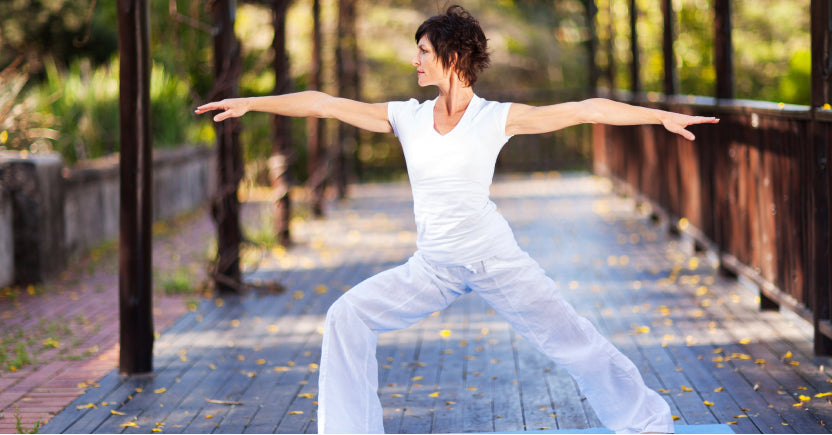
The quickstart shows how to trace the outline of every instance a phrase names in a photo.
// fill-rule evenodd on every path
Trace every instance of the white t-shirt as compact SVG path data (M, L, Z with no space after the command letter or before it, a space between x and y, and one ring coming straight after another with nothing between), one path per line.
M496 210L496 205L489 199L490 187L498 154L510 137L505 134L506 121L511 104L487 101L475 95L458 124L448 133L441 135L435 130L433 112L436 99L420 103L414 99L404 102L388 102L388 119L403 148L414 200L414 212L417 229L417 247L427 260L441 265L468 265L494 256L505 249L517 245L506 221Z

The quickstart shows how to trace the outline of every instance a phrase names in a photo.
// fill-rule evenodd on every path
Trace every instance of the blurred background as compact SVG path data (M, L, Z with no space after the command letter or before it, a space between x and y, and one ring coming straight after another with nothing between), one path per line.
M0 149L60 153L69 164L118 152L118 55L116 3L102 0L7 0L0 2ZM482 75L476 91L482 95L546 103L589 96L587 44L591 35L584 0L470 0L459 2L478 18L485 29L492 53L492 67ZM151 111L154 148L214 144L216 135L208 117L195 117L192 108L206 101L213 85L213 51L210 0L151 0ZM732 2L732 15L736 98L809 105L810 93L809 0L739 0ZM419 89L410 61L415 51L414 31L423 20L444 10L452 1L357 0L356 25L361 100L372 102L411 98L433 98L433 90ZM714 95L713 10L710 0L674 0L676 34L675 49L680 94ZM270 95L275 87L272 14L267 2L238 0L235 31L241 45L243 67L239 87L240 96ZM595 24L598 37L596 64L604 71L612 57L615 68L613 88L629 89L629 0L596 0ZM312 68L313 0L292 0L285 20L292 89L308 89ZM662 13L658 0L637 0L642 90L649 93L662 91ZM362 180L402 178L404 165L394 136L363 134L354 151ZM242 141L249 183L269 183L263 173L272 148L270 115L250 114L243 118ZM336 59L338 0L320 1L322 91L337 94ZM590 148L585 135L566 132L551 138L565 169L588 167ZM304 120L292 120L292 142L296 156L295 179L302 183L307 176ZM611 87L606 74L600 74L599 87ZM327 131L338 127L327 121Z

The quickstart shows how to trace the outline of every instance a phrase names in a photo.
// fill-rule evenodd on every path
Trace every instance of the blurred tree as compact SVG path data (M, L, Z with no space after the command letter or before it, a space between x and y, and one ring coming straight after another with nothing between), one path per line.
M44 71L45 57L51 57L60 65L68 65L73 58L90 58L97 64L106 62L117 49L118 43L115 22L115 5L108 5L109 12L100 11L101 7L96 8L96 0L5 0L0 3L0 69L6 67L16 58L22 56L25 60L26 68L29 73L40 75Z

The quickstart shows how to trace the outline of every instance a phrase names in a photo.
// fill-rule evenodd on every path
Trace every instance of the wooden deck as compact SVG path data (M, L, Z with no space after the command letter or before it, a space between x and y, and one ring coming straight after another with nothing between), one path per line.
M672 237L629 199L614 196L607 181L585 174L501 177L492 188L493 198L512 225L520 244L559 282L567 299L637 364L649 386L663 393L680 425L730 424L737 433L828 433L832 420L831 381L822 364L811 355L811 326L789 312L759 312L757 291L738 280L720 276L708 254L694 254L690 242ZM315 432L317 373L325 310L342 292L372 274L404 261L414 249L416 239L407 184L356 186L349 201L333 206L326 220L299 222L293 227L300 245L286 252L271 252L246 278L251 281L280 281L288 290L282 294L252 293L239 298L205 302L157 339L155 369L152 377L123 379L113 371L44 427L44 433L151 433L303 433ZM522 339L476 295L466 295L442 313L436 313L409 329L380 335L378 351L380 384L386 431L394 433L502 432L600 427L600 423L571 378ZM257 213L268 208L248 203L246 213Z

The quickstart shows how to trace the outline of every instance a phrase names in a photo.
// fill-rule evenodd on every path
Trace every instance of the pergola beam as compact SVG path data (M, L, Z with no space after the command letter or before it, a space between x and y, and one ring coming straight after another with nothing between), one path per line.
M153 349L152 284L152 148L150 132L150 112L149 9L147 0L118 0L117 6L120 70L119 74L120 158L120 232L119 255L119 288L120 346L119 369L122 374L132 375L152 372Z

